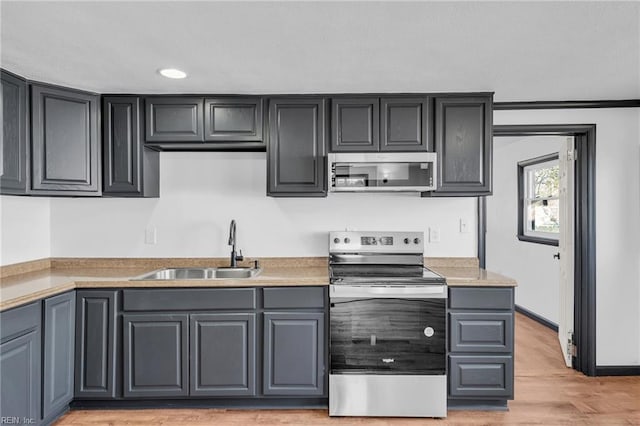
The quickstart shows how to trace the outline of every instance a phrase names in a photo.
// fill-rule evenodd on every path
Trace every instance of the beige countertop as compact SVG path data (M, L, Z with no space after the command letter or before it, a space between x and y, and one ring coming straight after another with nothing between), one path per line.
M46 259L8 266L0 268L0 311L15 307L76 288L184 288L287 286L308 286L329 285L327 258L267 258L261 259L262 274L250 279L176 280L167 280L131 281L130 279L164 267L223 266L228 259L85 259L68 259ZM426 258L425 263L436 272L445 277L449 286L516 286L515 280L477 267L477 260L453 258Z

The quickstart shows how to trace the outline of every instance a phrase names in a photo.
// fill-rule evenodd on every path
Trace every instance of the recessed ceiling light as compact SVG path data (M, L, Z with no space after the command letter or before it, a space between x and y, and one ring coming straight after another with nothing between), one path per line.
M177 79L182 79L186 77L187 75L185 72L177 69L170 68L167 68L163 69L159 69L158 72L163 76L168 78Z

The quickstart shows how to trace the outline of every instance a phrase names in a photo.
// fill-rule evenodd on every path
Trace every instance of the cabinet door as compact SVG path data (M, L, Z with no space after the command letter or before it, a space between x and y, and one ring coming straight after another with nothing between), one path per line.
M115 363L117 347L116 307L118 291L87 290L78 290L76 296L76 326L75 363L75 397L81 399L107 399L116 397L116 380L117 364Z
M203 135L203 98L191 97L150 97L146 99L146 142L201 142L204 140Z
M434 195L490 195L492 190L492 98L488 96L474 97L445 97L436 99L436 121L435 125L436 135L436 151L438 155L438 188Z
M55 414L61 409L69 404L73 398L74 394L75 303L75 290L64 294L49 298L44 300L44 318L43 383L43 419Z
M382 98L381 103L381 138L380 151L433 151L430 134L431 130L429 124L429 98L398 97L400 98Z
M32 178L32 193L60 195L100 195L98 124L99 97L93 94L32 84L31 88L32 114L32 160L31 164Z
M324 99L277 99L271 100L269 110L268 181L268 196L326 196L326 150L325 137L326 131L325 112L326 104Z
M196 314L190 316L190 395L223 396L255 395L256 346L255 313L231 313L229 314Z
M117 96L103 97L103 195L126 196L144 196L155 197L159 196L159 153L143 147L141 129L141 101L139 97Z
M336 98L332 99L332 129L331 152L363 152L378 151L380 147L379 140L379 98L375 97L361 97L357 98Z
M0 194L26 194L28 187L28 165L27 116L27 86L26 81L4 71L0 70L0 75L2 99L2 167L0 171Z
M264 344L263 391L265 395L315 396L324 395L325 369L324 356L324 313L320 312L311 313L299 312L272 312L264 314Z
M449 311L450 325L450 348L451 352L478 352L482 353L491 352L504 352L508 353L513 351L513 339L514 331L513 316L512 312L467 312Z
M471 355L450 355L449 382L449 395L453 397L469 397L481 399L513 398L513 355L495 356Z
M28 419L28 423L38 424L40 420L41 390L41 362L40 329L36 328L21 336L0 344L0 419L18 417L22 423L27 423L22 419Z
M187 396L189 392L188 379L188 316L175 314L124 314L123 318L124 340L124 397L166 397Z
M211 98L205 99L205 141L262 141L263 120L262 105L263 102L261 98L247 98L238 97L234 98Z

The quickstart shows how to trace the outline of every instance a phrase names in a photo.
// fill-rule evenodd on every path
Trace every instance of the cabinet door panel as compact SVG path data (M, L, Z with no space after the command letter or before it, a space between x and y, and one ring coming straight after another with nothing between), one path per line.
M269 118L270 136L268 150L268 195L275 196L326 196L325 103L324 99L277 99L270 102Z
M380 151L432 151L429 121L429 98L408 98L382 98L381 103L382 112L381 131L381 140Z
M371 98L364 97L360 98L336 98L332 100L332 129L331 151L336 152L343 152L356 151L361 152L378 151L380 146L379 141L379 98Z
M438 154L438 192L466 195L486 195L491 193L492 137L492 103L490 97L478 97L458 98L436 98L436 150Z
M0 417L14 417L30 419L34 424L38 424L40 419L41 391L41 360L40 331L37 327L26 334L4 343L0 345Z
M84 195L99 195L100 184L98 141L98 96L92 94L37 85L32 85L32 161L31 165L32 175L32 190L36 193L50 193L64 195L71 195L92 192Z
M75 291L67 293L44 300L44 346L43 355L44 359L43 378L43 418L50 416L70 403L74 395L74 369L75 327Z
M513 314L510 312L454 312L449 312L450 320L450 348L451 352L505 352L509 353L513 351Z
M201 142L204 140L203 135L203 98L189 97L151 97L146 99L146 141L151 142Z
M287 395L310 396L324 395L324 313L298 313L264 313L264 361L263 394L268 395Z
M117 394L116 390L117 364L115 363L117 347L116 307L118 291L86 290L78 290L76 296L76 304L75 385L75 397L79 399L89 399L93 398L102 399L115 398Z
M231 314L196 314L190 316L190 372L190 395L225 396L248 395L255 395L255 353L256 349L255 314L251 313L235 313Z
M0 174L0 194L23 194L27 192L28 186L28 162L27 158L28 154L27 125L28 121L27 114L27 86L26 81L10 74L0 70L0 76L2 95L2 166Z
M161 397L184 396L188 395L188 315L158 314L140 315L134 314L128 315L123 315L124 339L124 397Z
M210 98L205 100L205 141L262 141L262 130L263 126L262 117L262 99L258 98Z
M497 356L464 355L450 355L449 382L449 392L451 396L460 397L487 398L513 398L513 355Z

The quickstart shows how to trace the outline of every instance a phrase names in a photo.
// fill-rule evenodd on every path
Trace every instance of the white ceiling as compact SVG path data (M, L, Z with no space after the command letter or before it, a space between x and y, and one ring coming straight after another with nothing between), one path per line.
M495 91L497 101L616 99L640 98L640 2L348 2L159 2L18 2L1 0L1 67L33 79L105 93L294 93ZM187 71L189 78L173 82L157 75L157 68L174 67Z

